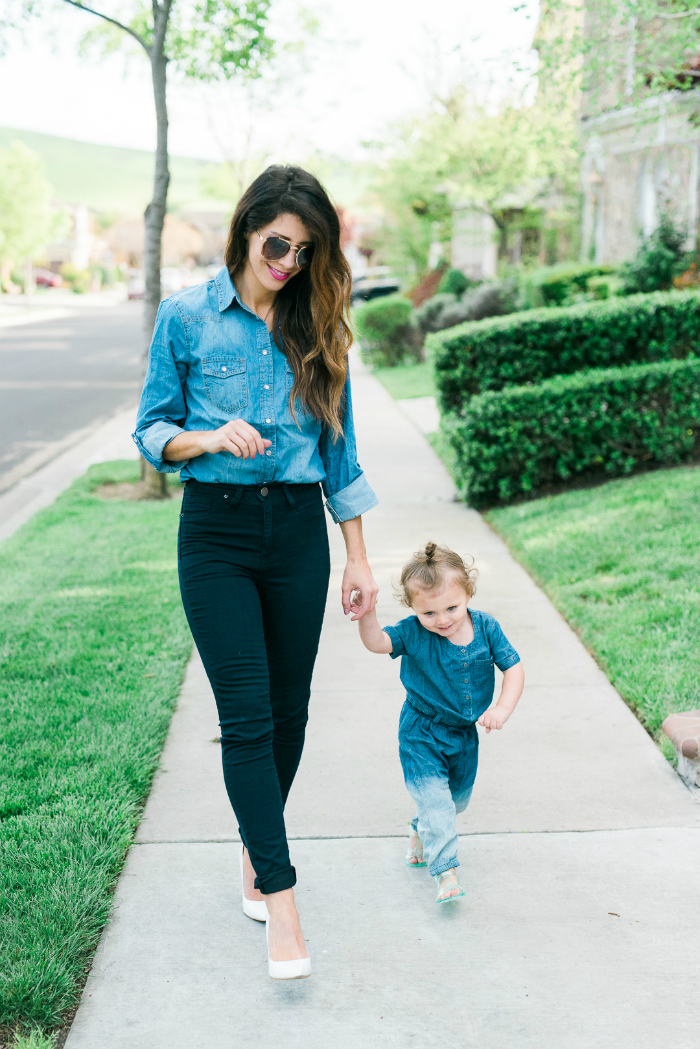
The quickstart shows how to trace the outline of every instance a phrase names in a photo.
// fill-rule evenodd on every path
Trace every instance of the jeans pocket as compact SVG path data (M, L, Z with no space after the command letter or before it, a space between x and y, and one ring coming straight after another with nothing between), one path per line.
M294 508L296 512L302 515L312 515L323 514L323 502L320 486L311 493L307 493L302 497L294 495L295 506Z
M206 495L186 489L184 494L183 505L183 515L187 517L205 515L211 511L211 498Z
M246 406L248 402L247 363L245 358L226 356L208 357L202 361L202 369L204 385L207 396L211 403L227 414L234 414Z

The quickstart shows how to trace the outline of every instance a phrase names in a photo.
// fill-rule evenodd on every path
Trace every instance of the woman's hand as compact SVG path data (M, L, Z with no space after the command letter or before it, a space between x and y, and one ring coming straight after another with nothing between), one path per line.
M210 436L210 446L203 449L210 453L217 453L225 450L233 453L236 457L245 459L249 458L254 459L257 453L261 455L272 445L271 440L262 438L259 432L253 427L241 418L225 424L215 431L203 431Z
M367 558L359 560L348 560L345 568L342 585L342 601L344 614L353 613L351 621L358 620L375 609L378 591L378 587L374 579Z
M375 608L378 589L367 560L362 531L362 520L360 516L340 523L347 550L347 560L342 583L342 603L345 616L353 612L352 621L359 619Z
M197 431L184 431L167 444L163 454L164 459L177 462L193 458L205 453L214 454L223 451L228 451L238 458L254 459L257 453L261 455L273 443L268 439L262 438L258 431L242 419L236 419L215 430Z

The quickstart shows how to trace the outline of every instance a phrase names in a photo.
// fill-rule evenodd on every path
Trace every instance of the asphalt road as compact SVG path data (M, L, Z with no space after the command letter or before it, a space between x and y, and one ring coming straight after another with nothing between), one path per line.
M86 310L77 316L0 329L0 490L7 488L22 476L43 464L88 428L137 402L142 384L142 303L126 303L121 305Z

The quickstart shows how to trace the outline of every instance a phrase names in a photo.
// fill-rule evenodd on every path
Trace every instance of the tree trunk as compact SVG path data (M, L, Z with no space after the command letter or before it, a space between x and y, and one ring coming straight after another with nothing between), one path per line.
M162 237L170 176L168 164L168 117L166 96L167 78L167 59L164 53L165 38L170 10L170 0L153 4L154 16L154 36L150 55L157 126L157 139L153 196L145 212L145 239L144 260L145 282L144 309L145 363L153 333L156 316L161 299L161 271ZM159 473L147 460L142 460L141 467L140 497L146 499L163 499L169 497L166 475Z

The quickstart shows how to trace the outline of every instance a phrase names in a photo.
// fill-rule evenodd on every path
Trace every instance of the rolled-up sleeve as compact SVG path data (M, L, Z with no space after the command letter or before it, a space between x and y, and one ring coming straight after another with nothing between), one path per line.
M377 505L378 500L358 463L352 406L350 380L348 375L344 390L343 435L334 443L328 429L324 426L319 442L319 450L325 470L325 478L322 483L327 509L336 523L347 521L362 515Z
M148 367L137 416L136 428L132 437L144 458L160 472L177 473L189 460L172 462L163 459L163 450L172 439L184 431L187 412L183 388L188 369L188 356L184 326L176 305L170 300L166 300L159 307L149 354Z

